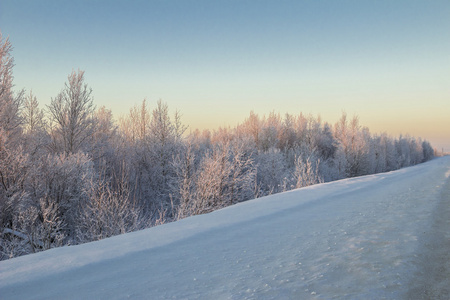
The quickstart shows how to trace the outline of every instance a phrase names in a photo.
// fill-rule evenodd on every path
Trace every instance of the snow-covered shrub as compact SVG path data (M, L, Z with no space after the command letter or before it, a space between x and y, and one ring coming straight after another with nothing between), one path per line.
M142 215L142 211L130 194L127 181L125 176L116 188L111 187L111 181L103 177L96 179L92 178L87 187L86 196L82 201L79 210L77 226L77 240L81 242L85 242L104 239L105 238L144 228L146 224Z

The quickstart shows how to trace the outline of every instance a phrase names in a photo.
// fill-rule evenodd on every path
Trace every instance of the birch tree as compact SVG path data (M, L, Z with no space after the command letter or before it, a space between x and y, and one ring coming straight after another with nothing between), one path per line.
M49 118L51 122L51 133L53 150L58 153L63 153L67 155L82 150L83 146L87 143L92 133L93 121L92 117L95 109L92 96L92 89L87 86L84 82L84 71L79 70L78 72L73 71L68 77L68 81L63 89L56 97L51 99L51 104L47 106L49 113Z

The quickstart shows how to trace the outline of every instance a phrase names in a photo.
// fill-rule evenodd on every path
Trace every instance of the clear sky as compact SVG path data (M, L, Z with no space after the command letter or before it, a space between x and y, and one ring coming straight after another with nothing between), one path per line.
M110 108L116 116L127 113L129 108L145 99L153 106L161 98L173 112L177 108L183 115L183 122L191 128L216 128L220 126L233 126L245 119L251 110L262 115L270 112L320 114L324 120L334 124L344 110L349 115L358 114L361 123L374 133L387 131L390 135L407 134L428 139L436 147L450 151L450 1L383 0L379 1L322 1L170 0L126 1L0 0L0 29L4 36L9 36L14 48L16 88L32 89L43 107L63 88L69 73L74 69L84 69L87 82L93 90L95 105Z

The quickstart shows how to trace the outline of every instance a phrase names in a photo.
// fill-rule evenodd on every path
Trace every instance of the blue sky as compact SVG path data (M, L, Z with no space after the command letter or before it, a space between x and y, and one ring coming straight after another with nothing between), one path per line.
M168 1L40 1L0 0L0 28L4 36L9 36L14 48L16 88L31 89L43 106L59 93L72 69L85 69L87 83L92 87L96 105L109 107L117 117L145 98L153 106L159 98L167 102L172 111L179 109L190 128L216 128L242 122L251 110L263 115L270 112L320 114L325 121L334 123L343 112L360 115L360 121L374 132L405 133L429 139L436 147L450 149L450 1L444 1L236 1L196 1L190 0Z

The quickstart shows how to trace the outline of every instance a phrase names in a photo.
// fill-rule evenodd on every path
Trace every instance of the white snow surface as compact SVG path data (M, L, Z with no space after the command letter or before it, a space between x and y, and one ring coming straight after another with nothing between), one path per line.
M437 216L443 213L442 207L450 207L450 157L443 157L412 167L392 172L360 177L312 186L245 202L207 214L188 218L172 223L87 244L59 248L0 262L0 299L268 299L409 299L415 289L420 290L430 276L427 272L448 272L432 270L424 272L425 259L435 259L424 245L450 240L448 230L443 239L433 231ZM441 287L436 293L446 299L446 286L450 286L450 278L441 275Z

